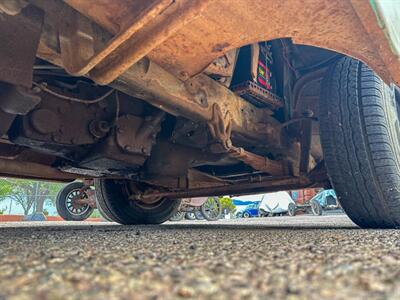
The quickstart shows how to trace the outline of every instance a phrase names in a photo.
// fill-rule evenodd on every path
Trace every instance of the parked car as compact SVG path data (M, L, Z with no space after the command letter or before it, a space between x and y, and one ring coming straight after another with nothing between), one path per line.
M294 204L293 200L288 192L282 191L284 192L277 192L264 194L261 202L259 207L260 213L264 216L268 216L283 215L287 213L289 209L289 205Z
M270 216L286 214L288 211L289 205L294 203L288 192L274 192L272 193L258 194L239 197L234 198L233 203L238 206L240 202L244 203L251 201L253 202L249 204L244 208L239 210L236 216L239 217L250 218L248 217Z
M323 190L318 193L307 202L301 204L291 205L289 211L289 215L294 216L298 210L299 211L309 212L315 215L322 215L324 211L329 210L333 210L342 209L337 199L336 192L332 189L326 189L328 190Z
M336 192L332 189L327 189L329 190L324 190L319 193L313 197L310 201L311 208L314 215L322 215L323 211L330 210L334 210L341 209L341 207L337 199Z
M244 210L239 211L236 213L236 217L241 218L243 217L244 218L259 217L259 203L253 203L251 204L246 206Z

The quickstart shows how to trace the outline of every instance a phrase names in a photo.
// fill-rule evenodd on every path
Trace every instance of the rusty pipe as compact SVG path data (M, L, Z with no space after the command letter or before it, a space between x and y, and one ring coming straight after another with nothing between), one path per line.
M90 77L99 84L109 84L134 64L147 55L151 51L157 47L194 19L199 16L212 0L176 0L159 14L153 21L149 23L124 43L123 47L118 48L112 56L110 56L90 72Z
M243 195L251 193L256 193L271 192L304 188L308 187L313 184L308 178L300 177L287 177L285 178L271 179L262 181L231 185L219 186L215 186L208 188L198 188L181 191L160 192L141 195L140 200L156 197L158 198L162 197L171 198L182 198L199 197L210 196L237 195Z
M15 177L25 177L39 179L50 179L62 181L71 181L76 179L77 175L70 174L59 171L59 170L46 165L35 163L4 159L0 159L0 168L2 175L6 176Z
M171 5L172 0L161 0L155 4L151 5L140 14L125 30L116 36L100 51L87 60L81 60L77 59L79 53L74 53L74 51L78 51L80 48L72 44L73 40L67 35L68 31L61 31L60 45L61 47L62 57L67 58L63 60L64 67L67 72L75 76L81 76L85 75L110 55L114 51L116 50L131 38L150 22L155 18L159 16L167 7Z

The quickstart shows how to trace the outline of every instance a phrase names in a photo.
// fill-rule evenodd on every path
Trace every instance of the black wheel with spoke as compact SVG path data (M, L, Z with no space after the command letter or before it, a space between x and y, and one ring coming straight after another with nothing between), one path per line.
M201 207L201 212L205 219L209 221L214 221L219 219L222 213L222 206L220 201L218 197L209 197L206 201Z
M82 221L88 218L92 213L94 209L88 203L84 203L87 196L83 190L84 184L81 182L74 182L65 186L58 194L56 200L56 208L58 213L64 220L69 221Z
M130 180L99 179L95 179L95 188L98 208L110 219L118 223L126 225L141 224L159 224L168 220L178 211L180 204L180 199L158 198L150 199L146 201L142 201L135 199L135 195L139 192L143 192L149 187Z

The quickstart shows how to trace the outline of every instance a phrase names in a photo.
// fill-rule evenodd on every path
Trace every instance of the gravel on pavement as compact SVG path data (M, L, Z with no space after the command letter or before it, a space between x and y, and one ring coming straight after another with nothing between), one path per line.
M0 299L198 299L386 299L391 300L400 299L400 230L364 230L357 228L345 215L282 217L227 220L220 220L215 222L199 221L168 222L158 226L121 226L111 223L61 222L0 223Z

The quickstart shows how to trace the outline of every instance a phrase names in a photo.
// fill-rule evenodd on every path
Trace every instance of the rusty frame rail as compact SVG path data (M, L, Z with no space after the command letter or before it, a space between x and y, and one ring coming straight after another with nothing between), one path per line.
M229 90L204 75L199 75L184 83L145 57L117 79L112 85L128 94L145 100L155 106L176 116L182 116L193 120L207 123L211 133L216 142L210 149L214 152L225 153L231 157L243 162L257 170L263 171L275 175L287 175L288 169L282 161L275 161L247 151L242 148L232 145L231 136L232 132L249 137L266 145L272 145L276 148L291 148L284 143L289 139L285 138L279 122L270 116L268 110L260 109L242 99ZM291 154L296 151L282 151Z
M251 182L232 185L216 186L211 187L190 189L181 191L157 192L139 195L135 200L144 200L155 198L153 197L180 198L198 197L214 195L215 196L220 196L229 194L232 195L244 195L250 193L270 192L294 189L305 188L310 187L314 183L305 177L280 177L282 178L267 179L255 182Z
M60 44L61 54L65 70L69 73L76 76L82 76L86 74L109 56L114 51L115 51L131 38L135 34L155 18L173 2L170 0L163 0L155 4L151 5L139 15L137 19L134 20L128 28L110 40L108 44L103 49L97 53L93 54L90 58L86 58L83 50L86 44L88 48L88 53L93 47L93 41L90 40L87 45L87 41L86 36L81 33L79 26L81 23L76 20L77 12L70 10L67 13L68 15L66 19L67 23L60 27Z
M98 83L106 85L110 83L129 68L170 37L181 28L198 16L205 7L209 4L210 0L161 0L150 5L143 11L139 15L130 25L119 34L110 40L106 46L100 51L91 55L87 56L94 51L96 40L89 38L85 33L81 31L82 22L79 21L80 16L72 10L67 11L66 21L60 28L60 41L61 55L64 67L70 74L77 76L82 76L90 72L90 77Z
M72 181L76 179L77 175L65 173L58 170L52 167L41 164L29 162L25 162L7 159L0 159L0 166L1 174L10 177L40 179L62 181Z

